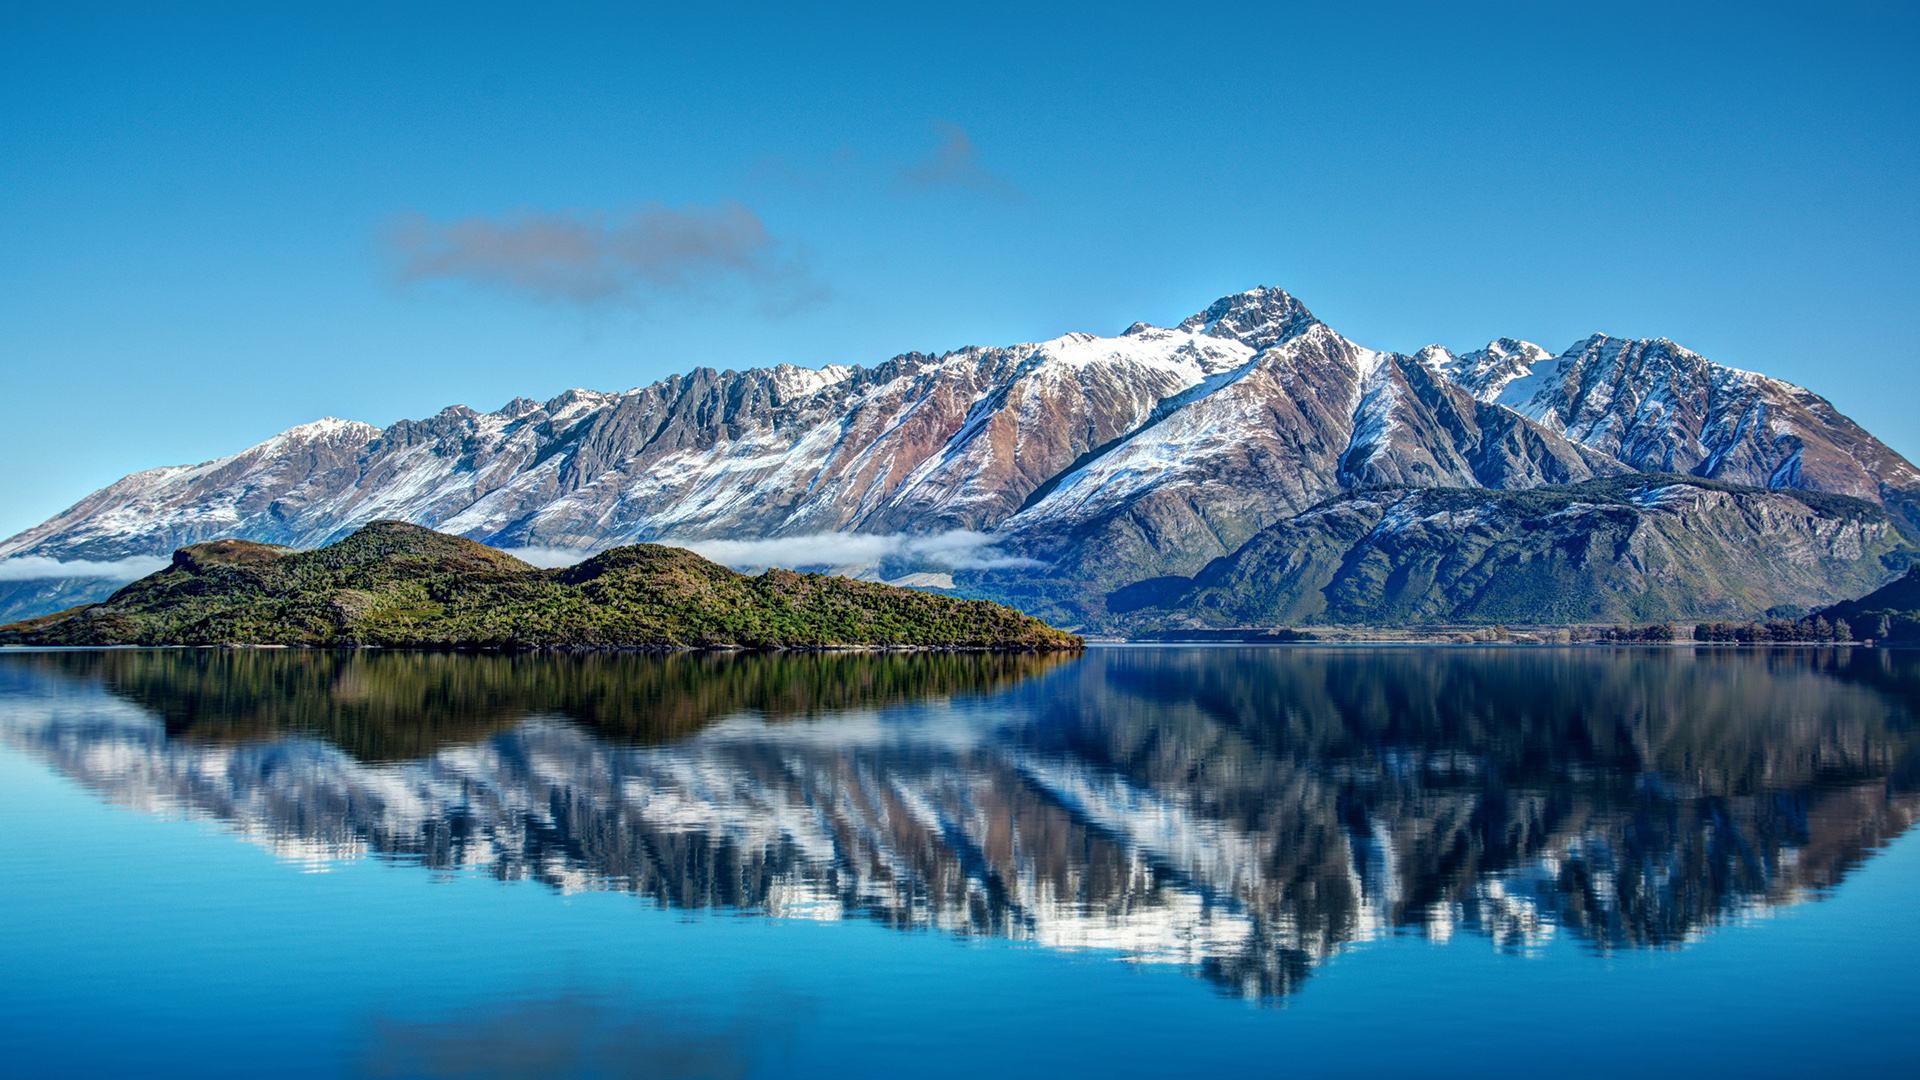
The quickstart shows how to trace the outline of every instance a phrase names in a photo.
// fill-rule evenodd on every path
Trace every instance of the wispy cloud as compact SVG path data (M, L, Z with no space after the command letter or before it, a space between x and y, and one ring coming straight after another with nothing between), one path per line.
M1009 179L981 164L977 148L968 132L957 124L942 122L935 125L941 140L927 157L902 168L898 177L904 186L916 190L955 188L1009 200L1022 198L1022 192Z
M171 559L163 557L131 557L114 560L60 560L44 556L17 556L0 560L0 581L46 580L68 578L93 578L120 581L131 581L155 572L169 565Z
M393 223L386 238L402 281L454 280L523 294L541 300L585 304L613 302L644 303L659 298L707 295L729 285L750 289L765 308L781 313L823 301L829 293L796 250L775 238L758 215L739 203L727 202L709 206L646 206L620 217L591 212L529 212L502 218L472 217L441 223L415 214Z
M1006 554L989 535L963 529L938 533L878 535L826 533L756 540L660 540L666 544L683 547L723 564L739 569L869 566L892 559L956 569L982 569L1040 565L1033 560Z

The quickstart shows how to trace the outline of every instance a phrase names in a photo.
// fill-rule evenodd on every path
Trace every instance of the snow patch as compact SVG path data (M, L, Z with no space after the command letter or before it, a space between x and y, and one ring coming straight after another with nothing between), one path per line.
M1567 366L1572 362L1570 355L1540 359L1527 366L1524 373L1507 380L1500 390L1492 395L1492 402L1507 407L1556 431L1564 430L1564 426L1552 407L1551 391L1562 384Z
M1386 354L1358 348L1357 367L1360 375L1355 390L1357 397L1351 409L1353 434L1341 459L1343 471L1350 473L1359 466L1371 464L1389 448L1392 435L1399 425L1393 413L1399 398L1399 388L1394 376L1396 372Z

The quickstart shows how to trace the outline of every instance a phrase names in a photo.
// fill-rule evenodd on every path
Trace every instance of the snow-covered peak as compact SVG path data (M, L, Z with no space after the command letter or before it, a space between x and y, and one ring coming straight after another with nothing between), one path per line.
M1450 350L1440 344L1429 344L1414 352L1412 359L1430 371L1445 378L1452 379L1458 360L1457 356Z
M279 437L307 441L324 438L330 438L345 434L358 435L379 432L378 427L368 423L334 417L325 417L285 429Z
M1550 358L1553 354L1538 344L1518 339L1503 337L1490 342L1482 349L1469 354L1469 356L1518 361L1529 364Z
M1210 336L1183 329L1165 329L1138 324L1119 337L1103 337L1076 331L1033 345L1034 354L1045 362L1071 369L1083 369L1092 366L1121 365L1123 369L1150 369L1176 372L1183 386L1193 384L1201 378L1238 367L1252 357L1255 349L1234 338Z
M817 369L788 364L780 364L771 369L771 383L783 397L790 399L805 397L845 381L853 374L853 368L847 365L828 365Z
M1185 319L1177 326L1180 330L1236 340L1256 349L1265 348L1298 333L1315 321L1311 312L1293 296L1278 287L1261 286L1248 291L1223 297L1204 310Z
M574 388L563 392L546 402L544 407L552 424L559 430L568 422L602 409L623 395L580 388Z
M334 417L323 418L291 427L251 447L241 454L267 455L296 446L325 442L347 442L370 443L380 435L381 429L371 424Z
M1441 346L1429 346L1416 356L1431 369L1458 384L1483 402L1497 400L1509 384L1528 375L1538 363L1553 359L1553 354L1539 345L1519 339L1503 337L1492 341L1482 348L1455 355Z
M1595 332L1555 357L1540 360L1499 388L1493 399L1590 447L1619 456L1633 467L1675 472L1697 467L1714 476L1725 458L1751 436L1766 442L1775 426L1760 395L1765 382L1776 392L1789 386L1712 361L1666 338L1625 338Z

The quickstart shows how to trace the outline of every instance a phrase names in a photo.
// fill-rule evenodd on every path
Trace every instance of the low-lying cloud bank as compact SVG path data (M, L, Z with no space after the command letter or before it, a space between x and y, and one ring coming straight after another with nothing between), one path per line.
M765 539L658 540L663 545L685 548L731 568L756 571L770 567L799 568L841 568L874 566L888 560L952 570L1030 567L1042 565L1035 560L1004 553L990 535L968 530L952 530L938 533L877 535L828 533ZM80 578L131 581L166 568L169 557L137 556L114 560L61 560L43 556L19 556L0 560L0 582ZM534 546L500 549L540 569L572 566L594 556L598 550Z
M575 565L597 554L596 550L536 546L526 547L500 548L503 552L538 568L548 569Z
M80 578L131 581L155 572L170 564L169 557L138 556L112 560L60 560L49 557L29 555L0 559L0 581L24 581Z
M992 536L969 530L952 530L940 533L878 535L825 533L755 540L661 540L665 544L686 548L714 561L738 569L868 566L891 560L934 565L952 570L1040 566L1037 561L1001 552Z

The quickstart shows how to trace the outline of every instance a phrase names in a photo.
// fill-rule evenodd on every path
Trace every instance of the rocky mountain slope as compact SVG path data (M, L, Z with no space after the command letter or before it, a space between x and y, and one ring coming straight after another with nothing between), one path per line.
M1511 338L1459 355L1434 345L1411 355L1376 352L1346 339L1279 288L1231 295L1169 329L1138 323L1113 338L1076 333L1039 343L900 356L873 367L701 369L619 394L572 390L544 403L521 399L489 414L458 406L383 429L336 419L301 426L226 459L134 474L0 545L0 555L94 560L158 554L222 535L310 548L376 519L401 519L497 545L595 549L637 541L759 540L848 533L887 536L966 530L991 557L841 566L883 575L958 569L960 588L998 597L1045 592L1068 617L1100 620L1109 593L1157 577L1189 577L1273 527L1341 495L1379 487L1520 490L1654 470L1759 487L1850 495L1884 507L1896 532L1920 537L1920 471L1807 389L1717 364L1665 340L1632 341L1596 335L1558 355Z
M1109 604L1142 623L1160 615L1182 624L1232 626L1597 621L1628 623L1699 617L1748 617L1781 604L1804 610L1830 595L1884 579L1899 538L1878 506L1841 497L1738 487L1688 478L1634 476L1519 492L1386 487L1348 494L1266 529L1232 555L1216 561L1191 579L1164 579L1120 593Z
M777 570L748 578L681 549L639 544L611 549L571 568L543 571L476 542L400 522L376 522L331 545L310 552L229 539L178 550L171 567L127 586L103 603L0 627L0 643L52 645L174 645L235 644L625 649L903 647L994 649L1061 649L1078 647L1080 640L1003 606L873 583Z
M1842 601L1819 611L1815 617L1829 621L1846 621L1856 637L1909 644L1920 643L1920 566L1914 566L1902 577L1858 599Z

